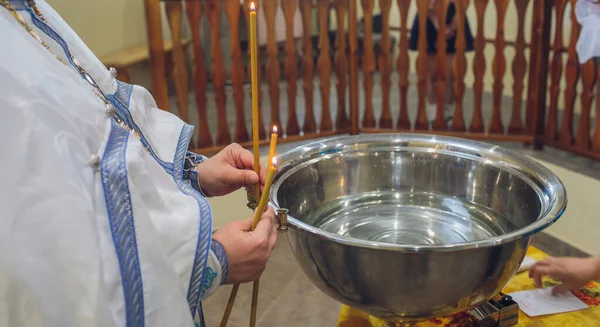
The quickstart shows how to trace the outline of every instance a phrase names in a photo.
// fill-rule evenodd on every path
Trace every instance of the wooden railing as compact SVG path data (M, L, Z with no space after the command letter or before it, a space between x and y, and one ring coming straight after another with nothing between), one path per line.
M425 19L430 0L368 0L262 0L259 4L259 15L264 15L266 24L258 26L267 30L267 46L260 50L262 66L260 80L266 90L260 91L261 110L269 111L270 119L261 124L260 137L266 143L265 126L277 125L283 142L343 134L394 132L415 132L440 134L486 140L522 142L537 146L550 145L595 158L600 159L600 128L592 136L590 109L595 95L597 69L593 61L579 66L575 49L579 27L574 17L567 21L571 28L568 45L563 44L565 8L574 6L575 0L455 0L458 28L455 54L452 64L455 101L453 120L449 126L444 119L444 91L447 81L446 70L445 33L439 33L437 54L434 61L434 87L438 92L438 112L432 125L427 119L426 110L428 60ZM240 35L240 22L247 21L250 0L215 0L163 1L173 42L173 76L166 76L160 15L161 0L145 0L152 70L152 91L160 107L177 113L184 120L198 127L193 146L202 153L211 153L232 142L250 146L250 100L244 86L249 77L246 35ZM409 30L415 17L409 17L409 7L416 4L419 18L419 41L415 85L410 84ZM470 21L475 40L475 47L471 65L467 59L464 21L468 10L475 12L475 21ZM226 67L219 37L221 10L225 12L228 21L230 64ZM303 29L301 58L297 53L292 29L294 16L300 10ZM185 14L191 31L192 53L186 54L182 43L182 22ZM494 39L485 39L486 10L495 10L496 26ZM203 52L200 28L201 20L207 20L210 33L210 54ZM373 12L377 1L381 12L381 34L373 33ZM446 18L449 0L436 0L436 16ZM504 31L507 22L518 26L515 40L506 41ZM287 34L282 51L275 40L275 29L285 29ZM172 80L177 106L169 109L168 80ZM190 85L195 97L195 119L191 119L188 100ZM277 5L281 3L285 26L275 26ZM492 97L490 119L484 119L484 97ZM235 108L234 126L230 127L227 107L230 100ZM282 124L280 98L286 98L287 122ZM489 67L484 49L490 42L495 50ZM485 73L494 76L490 94L485 92ZM515 8L517 20L507 21L507 7L512 4ZM390 24L391 10L397 10L400 18L399 26ZM514 49L514 58L508 63L504 51L508 46ZM531 35L526 35L526 15L531 15ZM513 85L503 85L508 69L512 74ZM363 33L359 33L358 7L362 9ZM466 86L465 77L471 69L475 82ZM503 101L506 88L511 88L512 101ZM398 102L390 101L394 88L398 91ZM409 98L417 94L417 105L409 106ZM471 106L465 106L466 93L472 94ZM581 113L575 114L575 101L581 101ZM207 56L213 61L209 72L204 62ZM336 18L336 26L330 26L330 11ZM502 113L510 110L510 119L503 122ZM446 30L445 19L440 19L440 30ZM577 95L579 79L582 83L582 93ZM564 71L566 87L560 89ZM315 24L319 32L315 35L310 34ZM392 42L392 32L400 35ZM577 132L573 131L578 116ZM227 91L230 80L232 92ZM595 115L598 126L600 115ZM469 121L466 112L472 113Z

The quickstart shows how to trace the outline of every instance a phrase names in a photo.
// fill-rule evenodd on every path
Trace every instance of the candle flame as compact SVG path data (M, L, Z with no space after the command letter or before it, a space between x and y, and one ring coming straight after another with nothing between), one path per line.
M250 11L254 12L256 11L255 7L254 2L251 2L250 5Z
M277 134L278 131L277 126L273 126L272 134L273 132L273 134Z
M272 163L273 167L275 167L277 163L276 157L273 157L272 159Z

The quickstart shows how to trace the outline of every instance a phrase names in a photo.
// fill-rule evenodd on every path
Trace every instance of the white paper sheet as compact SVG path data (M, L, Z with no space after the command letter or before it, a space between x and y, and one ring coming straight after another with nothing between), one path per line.
M517 292L509 294L515 302L517 302L521 311L531 317L544 315L555 314L574 311L590 308L571 293L567 293L562 295L552 295L552 288L546 288L544 289L539 289Z

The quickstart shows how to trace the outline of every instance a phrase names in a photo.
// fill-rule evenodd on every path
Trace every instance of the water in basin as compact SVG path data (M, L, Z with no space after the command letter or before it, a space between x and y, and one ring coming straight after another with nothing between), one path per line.
M328 214L318 213L321 218L313 221L312 225L329 232L352 238L370 241L414 245L428 245L451 244L489 239L517 229L510 219L491 209L481 205L455 198L433 193L413 193L377 192L358 196L345 196L329 202L326 206Z

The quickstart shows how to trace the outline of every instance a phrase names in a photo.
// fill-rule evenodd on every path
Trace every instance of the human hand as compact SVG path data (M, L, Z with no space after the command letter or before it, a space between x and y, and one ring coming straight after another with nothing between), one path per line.
M553 288L553 294L561 294L584 287L588 283L599 277L600 277L600 257L576 258L563 257L561 258L548 258L538 262L532 266L529 272L530 278L533 278L537 287L542 287L542 276L548 276L553 277L558 279L563 283Z
M260 172L260 179L254 171L254 157L252 153L237 144L231 144L214 156L199 164L196 168L198 175L198 183L206 195L211 196L220 196L225 195L244 187L252 187L260 181L261 186L264 185L266 174L266 168L261 167Z
M213 239L220 243L223 247L227 255L229 266L227 284L233 284L244 283L256 280L260 277L265 268L268 260L276 243L277 237L277 232L275 222L275 211L270 207L262 216L254 231L250 231L253 221L253 216L243 220L235 221L218 230L213 235Z

